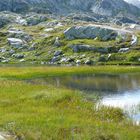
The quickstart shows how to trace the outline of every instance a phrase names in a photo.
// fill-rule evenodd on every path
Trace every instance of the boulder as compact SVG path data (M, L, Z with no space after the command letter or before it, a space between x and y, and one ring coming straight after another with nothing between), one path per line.
M25 18L27 22L27 24L31 26L36 25L47 20L48 19L45 15L33 13L31 13L25 16L27 17Z
M6 48L2 47L1 46L0 51L1 53L5 53L7 51Z
M8 18L4 17L1 17L0 15L0 28L1 28L9 23L11 23L11 22Z
M137 36L133 35L132 34L132 38L131 45L133 46L137 44L138 43L138 39Z
M27 23L26 19L22 18L23 17L19 14L13 13L14 12L2 11L4 12L0 12L0 28L8 24L14 23L22 25L27 25Z
M15 53L15 50L11 49L10 51L9 49L9 54L11 55Z
M9 38L7 39L10 45L16 48L20 48L23 47L24 43L24 41L20 39L16 38Z
M90 25L91 26L77 26L71 27L68 29L64 31L65 38L68 40L81 39L95 39L97 36L100 40L105 41L115 39L116 39L116 38L118 35L117 31L111 30L113 29L103 28L98 26L94 26Z
M67 60L69 60L65 57L63 57L60 61L60 63L67 63Z
M81 64L81 60L76 60L76 64L80 65Z
M108 53L109 48L105 47L96 47L95 50L95 52L104 53Z
M119 52L122 53L127 52L131 49L129 48L120 48Z
M98 61L101 62L106 62L107 60L105 56L103 55L100 56Z
M17 38L27 41L31 41L32 39L32 37L28 34L26 33L22 30L15 28L10 28L8 31L10 39L11 38Z
M84 62L86 65L91 65L92 64L92 60L88 59Z
M22 18L23 17L18 16L16 20L17 23L23 26L27 26L28 24L27 25L27 20Z
M77 52L75 53L79 52L92 51L102 53L108 53L109 48L105 47L96 47L84 44L76 44L68 46L73 49L73 52Z
M89 45L79 44L75 44L73 45L68 46L73 49L73 52L81 52L84 51L82 52L87 51L92 51L96 49L92 47Z
M61 45L59 37L56 37L54 44L54 46L58 47L62 46Z
M22 34L25 33L21 30L14 28L10 28L8 31L8 33L13 34Z
M17 59L23 59L25 57L24 54L13 54L12 57L15 57Z
M54 56L51 61L52 64L55 63L60 60L60 57L58 56Z
M54 55L54 56L58 56L62 54L62 52L63 51L59 50L55 52Z
M43 31L48 32L54 31L54 28L48 28Z
M3 63L8 63L10 61L7 59L3 60L0 61ZM0 138L0 140L1 140L1 139Z

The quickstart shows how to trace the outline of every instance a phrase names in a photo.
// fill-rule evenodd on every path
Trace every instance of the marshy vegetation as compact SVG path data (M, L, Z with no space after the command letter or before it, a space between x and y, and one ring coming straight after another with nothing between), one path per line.
M91 139L96 140L139 140L140 136L140 126L133 125L132 121L127 119L125 115L120 108L104 107L104 106L97 108L96 103L96 96L94 100L88 100L84 94L81 94L81 91L69 89L62 87L57 88L52 85L46 85L30 83L27 83L26 80L34 78L44 77L46 78L52 76L58 76L89 73L89 74L100 73L121 73L140 72L140 67L113 67L107 66L109 67L58 67L38 67L1 67L0 70L0 125L1 131L10 132L11 135L14 135L20 140L24 139L29 140L48 140L52 139L63 140L68 140L72 139L77 140L82 139L87 140Z

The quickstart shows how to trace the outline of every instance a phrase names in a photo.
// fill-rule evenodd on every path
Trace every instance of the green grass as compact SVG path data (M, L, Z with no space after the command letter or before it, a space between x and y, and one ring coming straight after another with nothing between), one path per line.
M33 66L27 67L12 67L8 66L6 67L1 67L0 70L0 78L13 78L24 79L41 77L60 76L68 75L81 74L99 74L106 73L110 74L132 73L136 72L139 73L140 71L140 67L136 66L81 66L73 67L75 66L67 67L59 67L53 66L47 67L43 66L45 67L38 66L38 67Z
M26 140L72 140L70 139L79 140L140 140L140 126L135 126L129 121L125 117L121 110L117 108L100 107L98 110L95 106L95 102L87 100L83 94L79 91L53 87L52 85L36 85L31 83L27 83L22 79L28 78L52 76L61 75L65 75L89 73L102 73L107 72L114 73L135 72L139 72L140 67L101 67L97 67L27 67L1 67L0 70L0 126L1 130L11 133L18 136L19 140L25 139ZM13 77L15 79L10 79Z
M138 43L137 45L132 47L130 44L130 36L125 42L116 40L105 41L102 41L98 39L84 39L66 40L64 34L64 30L65 30L73 25L73 23L67 23L67 25L56 29L55 30L48 33L44 31L44 30L49 27L42 26L44 25L28 26L23 26L15 24L12 26L15 28L23 30L25 33L29 34L32 39L32 40L28 42L27 48L21 49L16 49L9 45L6 38L10 37L8 32L7 34L8 29L9 31L9 27L8 25L2 28L0 34L0 47L4 47L7 51L2 53L0 53L2 61L4 57L10 61L6 63L12 64L23 63L30 64L28 63L41 64L41 62L47 62L47 63L51 61L54 56L54 52L58 50L62 50L64 57L69 58L73 57L74 62L72 63L76 65L76 60L81 60L81 65L85 64L85 60L90 59L93 63L93 65L101 64L105 65L107 61L108 66L110 64L118 65L121 64L121 65L125 64L132 65L136 63L139 65L139 58L140 54L138 50L139 50L140 46L140 40L139 42L140 37L139 32L135 34L138 36ZM91 47L100 48L109 48L109 52L105 54L97 52L91 51L83 51L76 53L72 52L74 51L69 46L73 45L75 44L81 44L90 45ZM15 55L17 53L25 54L25 59L24 57L25 62L20 62L20 59L18 59L14 57L10 54L8 50L12 49L15 51ZM127 46L131 48L129 52L122 53L118 53L119 48L127 48ZM59 37L61 46L57 48L54 44L56 37ZM35 45L35 50L31 51L28 50L28 47L31 47L34 43ZM106 60L101 63L99 61L101 56L104 56ZM65 62L61 64L71 64L71 62ZM83 53L85 56L84 58L80 58ZM57 61L56 64L60 64L60 61ZM108 60L108 57L111 53L111 56ZM61 60L63 56L61 54L60 59ZM44 36L49 35L48 38ZM5 63L5 62L0 62L1 63ZM75 25L79 25L78 23Z
M0 126L5 130L24 138L28 140L37 140L35 139L48 140L52 139L59 140L65 139L68 140L73 138L77 140L82 139L88 140L91 139L120 139L124 140L127 139L139 138L139 127L133 126L130 124L125 122L124 117L120 109L116 109L103 107L97 111L95 108L95 104L86 100L82 97L78 91L74 91L63 89L57 89L51 86L32 85L19 81L0 80L0 86L0 99ZM135 132L132 131L135 130Z

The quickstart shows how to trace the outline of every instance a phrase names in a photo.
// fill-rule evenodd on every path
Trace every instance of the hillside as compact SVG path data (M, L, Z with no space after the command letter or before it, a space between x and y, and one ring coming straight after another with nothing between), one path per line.
M97 0L87 0L86 2L82 0L23 0L13 0L9 1L5 0L0 1L0 10L7 10L0 13L0 63L21 63L44 64L81 65L86 64L90 65L103 64L140 64L140 56L139 49L140 45L139 41L140 35L139 31L140 29L140 21L138 17L140 11L138 8L127 3L122 0Z
M140 8L140 0L125 0L125 1L134 5Z
M0 10L7 10L17 12L31 11L44 12L51 12L59 14L66 14L76 12L87 12L91 13L93 12L100 15L113 16L115 16L120 13L126 15L140 16L140 9L139 9L136 7L127 3L122 0L87 0L85 4L85 1L83 0L9 0L4 0L0 2Z

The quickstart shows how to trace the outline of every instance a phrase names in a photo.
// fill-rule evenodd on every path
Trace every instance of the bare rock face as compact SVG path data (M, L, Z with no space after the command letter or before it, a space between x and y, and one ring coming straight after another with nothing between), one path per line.
M111 16L115 16L119 14L127 15L140 16L140 10L139 8L128 3L122 0L80 0L1 0L0 3L0 11L5 11L20 12L20 13L29 11L40 12L44 12L49 13L47 12L66 15L73 12L78 13L84 12L83 13L87 12L90 13L95 13L100 15Z
M125 0L125 1L134 5L140 8L140 0Z
M110 29L99 27L94 26L90 25L91 26L75 26L68 29L64 32L65 38L69 40L78 39L90 39L99 38L101 40L105 41L109 40L116 39L116 38L118 34L117 32L111 29Z
M95 13L102 15L110 16L114 16L118 14L127 15L131 14L132 15L139 15L140 13L140 12L139 8L135 7L136 6L131 5L126 2L122 0L98 0L93 6L92 4L91 10ZM125 12L124 10L125 8Z
M29 6L27 2L25 1L27 0L1 0L0 3L0 11L9 11L16 12L20 12L28 10Z

